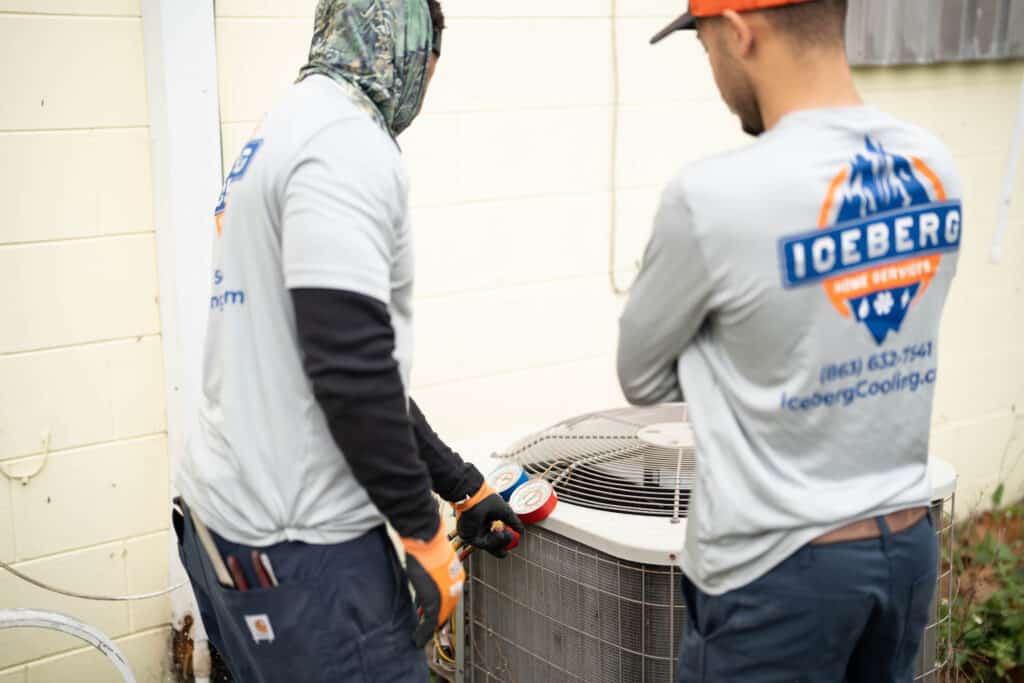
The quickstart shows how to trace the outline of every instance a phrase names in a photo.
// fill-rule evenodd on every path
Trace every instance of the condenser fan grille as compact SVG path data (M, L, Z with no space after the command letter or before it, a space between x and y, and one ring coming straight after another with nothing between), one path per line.
M591 414L563 422L520 442L498 457L518 462L530 476L541 476L553 484L560 500L593 509L639 515L677 518L686 516L695 474L695 452L692 433L689 428L685 404L669 404L653 408L617 410Z

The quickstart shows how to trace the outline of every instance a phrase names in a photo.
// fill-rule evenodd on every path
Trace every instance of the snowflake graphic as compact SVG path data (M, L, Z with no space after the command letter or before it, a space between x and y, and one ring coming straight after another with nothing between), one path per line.
M895 302L891 292L885 291L878 294L875 298L873 306L877 315L882 316L886 316L891 312Z
M882 344L890 334L899 332L908 311L914 305L915 295L920 291L921 283L914 283L908 286L873 292L861 297L849 298L850 311L855 319L866 326L876 343Z

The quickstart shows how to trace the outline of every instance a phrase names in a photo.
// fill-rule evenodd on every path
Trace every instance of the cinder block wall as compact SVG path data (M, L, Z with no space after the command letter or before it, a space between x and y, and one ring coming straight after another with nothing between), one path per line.
M412 175L418 248L418 352L413 391L442 434L454 441L537 428L580 412L622 405L613 369L616 319L622 302L608 287L608 245L612 214L617 222L616 280L627 286L646 239L661 186L684 163L746 142L719 102L699 45L683 37L651 49L645 41L671 14L664 0L621 0L613 25L611 0L444 0L450 23L444 55L423 116L401 140ZM41 457L41 432L51 432L50 464L28 486L0 480L0 556L68 586L102 592L156 589L166 581L167 539L164 514L168 485L141 29L138 0L0 0L0 270L0 383L0 462L16 472L31 470ZM954 462L961 476L960 512L968 510L1002 477L1015 495L1024 495L1024 421L1017 410L1024 402L1024 297L1024 176L1018 180L1002 266L987 261L1023 63L861 70L857 78L869 102L936 130L952 148L965 179L967 220L959 274L944 322L932 450ZM315 0L218 0L216 25L224 152L228 163L305 60ZM142 681L156 676L165 652L166 605L102 605L60 600L0 575L0 604L65 610L117 636ZM101 659L58 636L0 631L0 682L113 680ZM618 33L619 92L612 77L612 28ZM619 144L611 143L616 110Z
M49 433L49 453L43 470L25 483L0 476L0 559L44 580L74 590L108 594L148 591L167 585L167 525L168 467L165 432L164 389L150 179L148 121L139 0L0 0L0 251L0 467L17 476L42 467ZM68 613L115 637L141 681L157 680L166 656L169 613L166 601L126 604L84 602L43 592L0 570L0 607L34 607ZM0 682L116 681L118 675L105 659L73 638L55 632L0 630Z
M628 285L642 252L661 188L684 163L746 143L735 121L720 104L703 52L693 37L681 36L652 48L646 40L676 9L661 0L619 0L614 27L618 36L618 145L613 149L614 78L612 0L536 0L498 3L475 0L445 0L449 24L443 54L423 115L401 139L412 178L418 248L417 356L413 391L443 435L455 439L538 428L579 412L621 405L613 367L616 321L622 300L611 293L607 272L612 186L617 190L617 280ZM868 102L936 131L953 150L965 182L966 223L960 270L944 320L932 451L954 462L960 475L960 513L973 509L999 478L1008 481L1010 494L1024 495L1024 345L1024 172L1018 180L1001 266L987 262L1024 63L1020 62L858 70L857 79ZM233 158L261 116L305 62L314 0L218 0L217 34L225 157Z
M940 338L939 380L933 417L932 452L954 463L959 474L958 511L962 516L986 505L998 481L1006 482L1008 499L1024 497L1024 258L1024 165L1019 165L1003 247L1003 261L997 266L989 260L1024 70L1024 61L979 65L860 70L857 78L868 101L935 131L951 149L964 182L964 231L958 272L944 316Z

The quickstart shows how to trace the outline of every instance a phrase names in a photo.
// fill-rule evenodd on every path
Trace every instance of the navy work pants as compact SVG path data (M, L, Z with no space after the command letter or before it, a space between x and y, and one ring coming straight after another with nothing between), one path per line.
M685 577L683 590L689 618L681 644L678 682L684 683L909 683L913 680L915 659L931 613L938 566L937 538L929 515L899 534L892 534L882 518L877 519L882 533L879 538L834 544L805 546L763 577L742 588L715 597L704 593Z
M221 586L196 533L187 509L183 517L174 520L179 534L179 553L191 581L207 634L239 683L329 682L364 683L426 682L428 675L425 655L412 642L416 619L405 574L383 525L354 540L330 546L287 542L264 548L243 547L212 534L222 556L238 558L250 584L250 590L241 591ZM253 550L266 553L279 582L277 587L259 588L250 557Z

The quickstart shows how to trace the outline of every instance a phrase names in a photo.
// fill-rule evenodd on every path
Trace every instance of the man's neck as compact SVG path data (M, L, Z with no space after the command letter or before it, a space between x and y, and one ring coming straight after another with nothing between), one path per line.
M797 111L810 109L858 106L864 104L854 83L845 54L816 54L798 59L780 56L772 67L763 71L755 85L766 130L770 130L787 114Z

